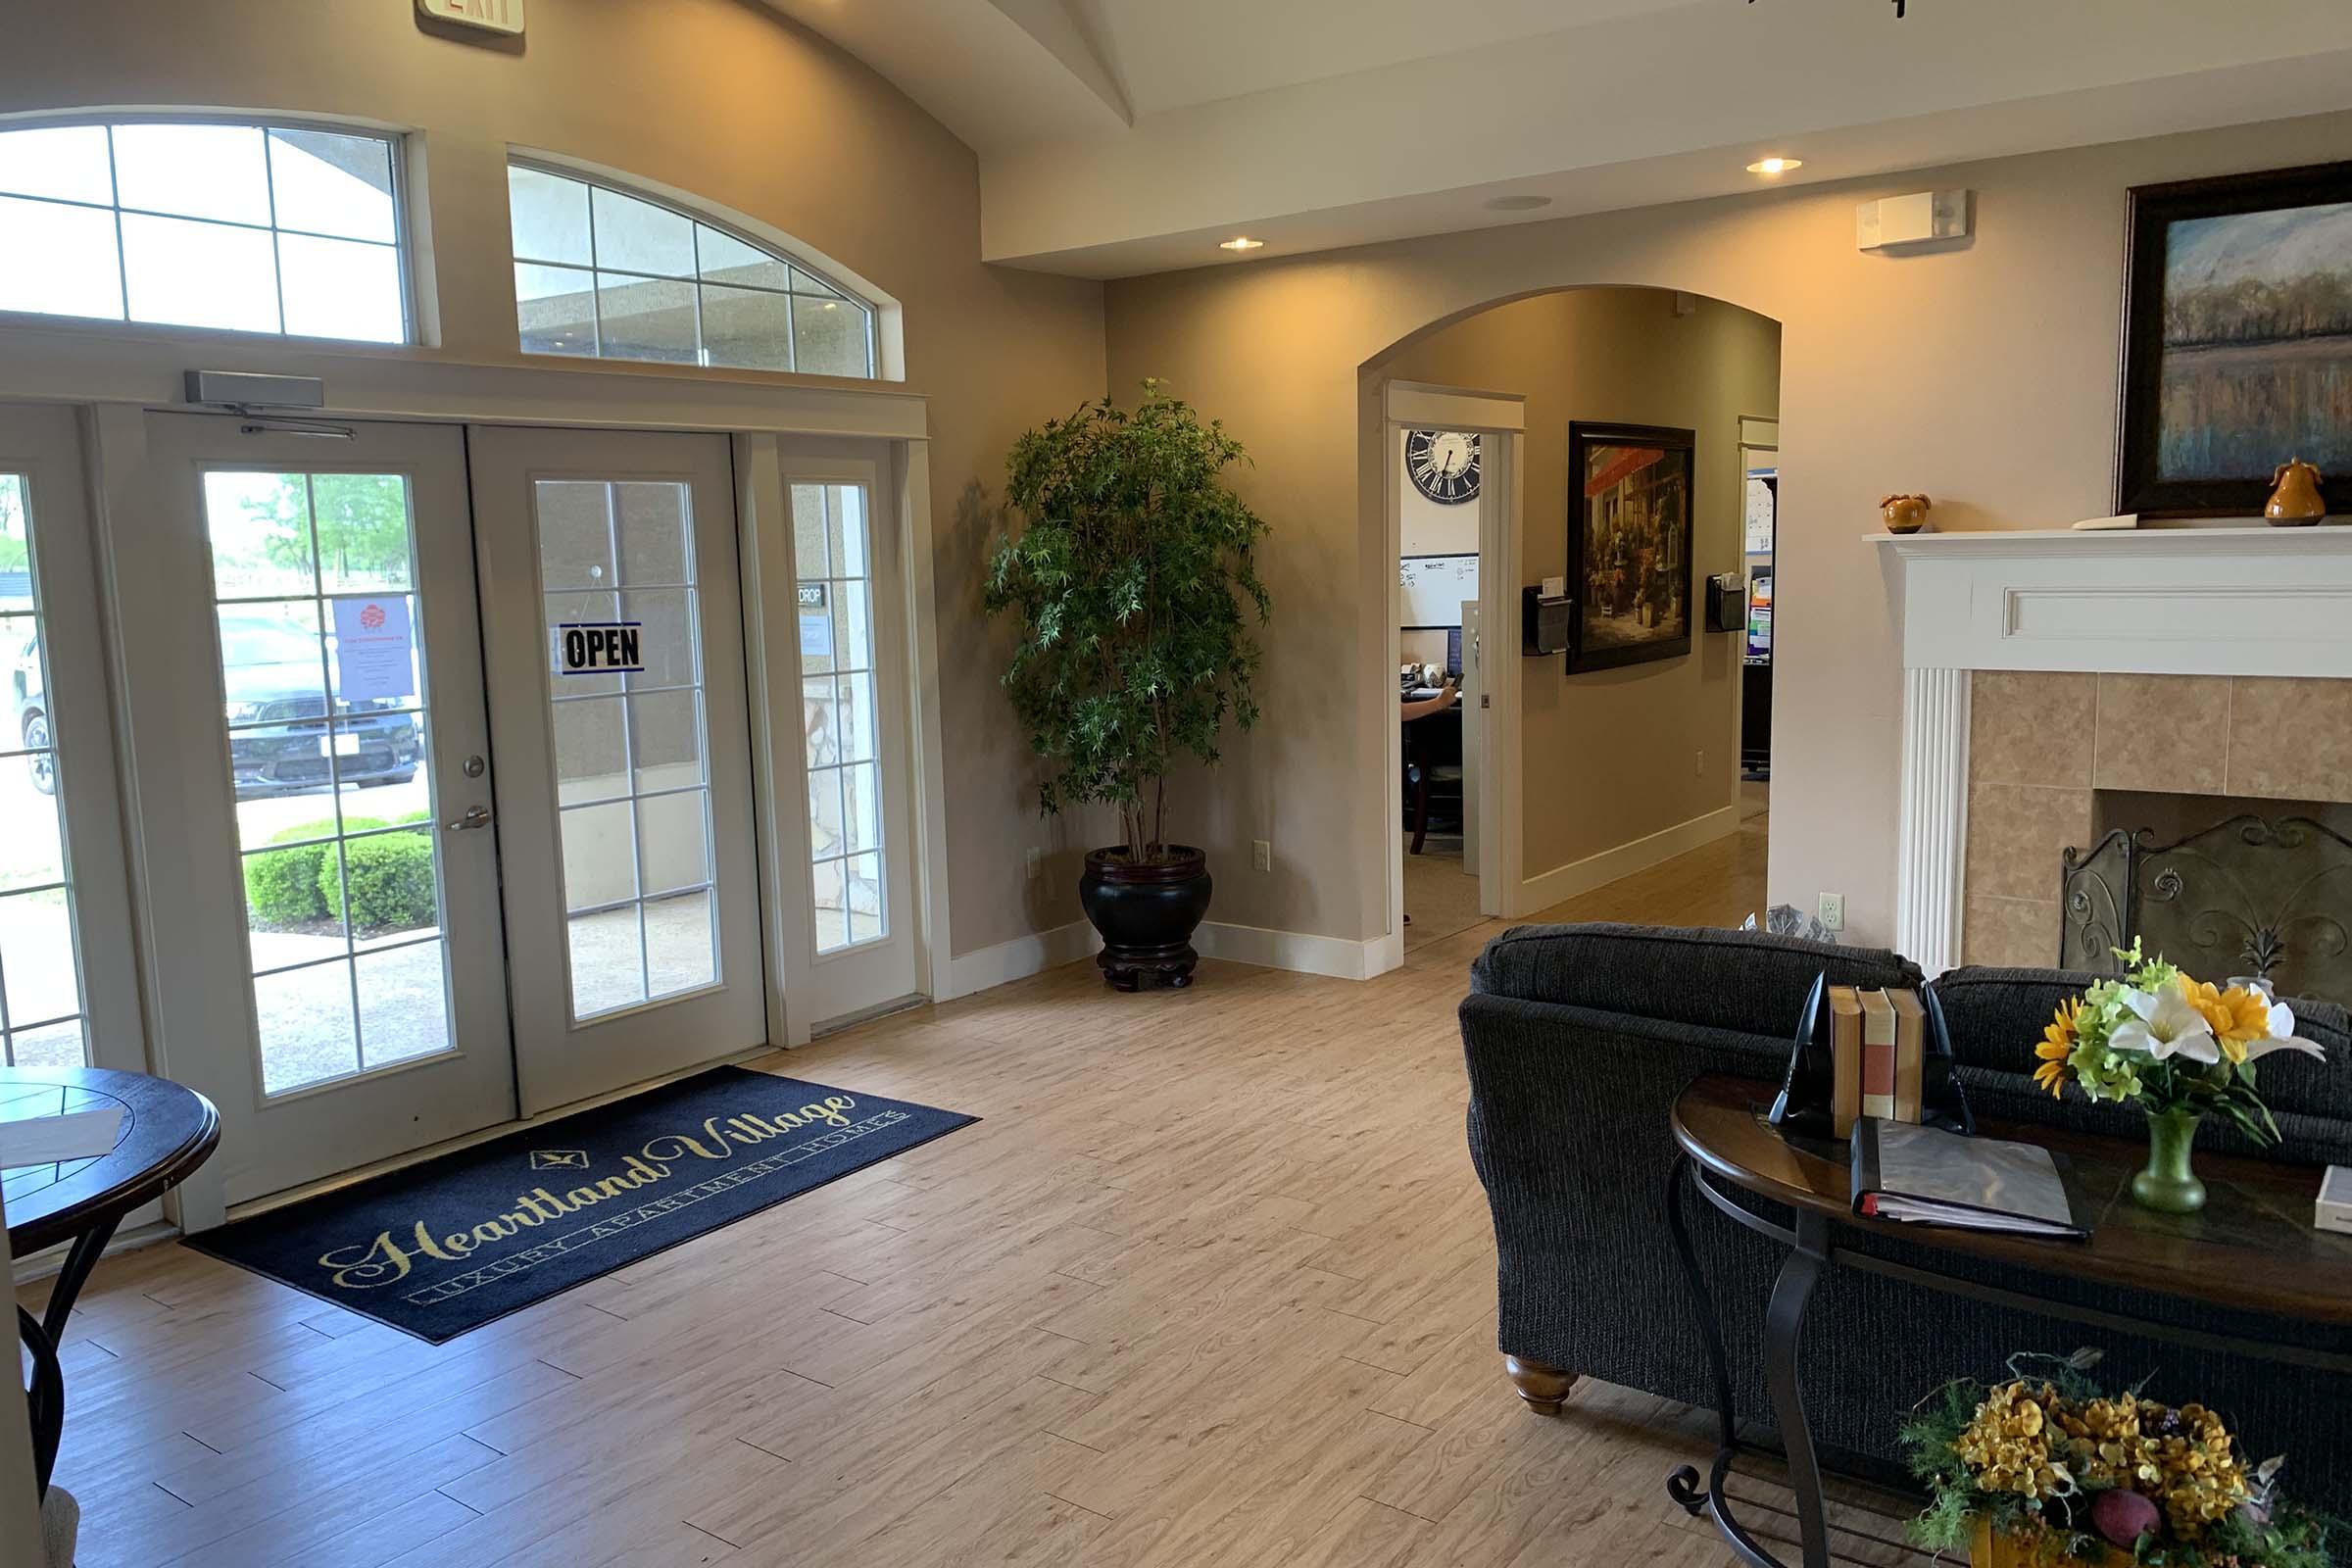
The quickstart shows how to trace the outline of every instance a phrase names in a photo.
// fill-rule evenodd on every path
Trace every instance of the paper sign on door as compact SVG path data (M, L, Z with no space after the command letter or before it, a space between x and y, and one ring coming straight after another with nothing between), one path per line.
M798 589L801 653L804 659L831 658L833 652L832 620L827 606L826 584L801 584Z
M642 622L600 622L596 623L560 623L551 628L555 674L562 675L586 675L618 672L642 672L641 642Z
M410 601L403 595L378 598L339 598L332 600L339 697L344 702L389 700L417 695Z

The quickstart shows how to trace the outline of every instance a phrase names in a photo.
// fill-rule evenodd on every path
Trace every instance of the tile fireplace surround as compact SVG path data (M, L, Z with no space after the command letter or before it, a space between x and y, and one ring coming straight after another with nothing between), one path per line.
M2094 790L2161 791L2246 800L2352 801L2352 525L2279 530L2258 524L2083 532L2066 530L1871 536L1885 555L1905 668L1895 946L1933 974L1961 962L2049 964L2059 948L2058 874L2060 849L2091 842Z

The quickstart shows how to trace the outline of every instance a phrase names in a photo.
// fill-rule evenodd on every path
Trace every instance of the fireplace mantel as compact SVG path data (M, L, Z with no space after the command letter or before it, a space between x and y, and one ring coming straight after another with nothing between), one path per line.
M1892 603L1905 678L1895 946L1933 974L1960 962L1968 802L1971 671L2033 670L2110 674L2272 677L2352 677L2352 525L2288 528L2245 525L2102 530L2034 530L1866 536L1881 558Z
M1891 568L1905 668L1978 668L2215 675L2352 676L2352 525L2279 528L2260 525L2090 531L2053 530L1870 536Z

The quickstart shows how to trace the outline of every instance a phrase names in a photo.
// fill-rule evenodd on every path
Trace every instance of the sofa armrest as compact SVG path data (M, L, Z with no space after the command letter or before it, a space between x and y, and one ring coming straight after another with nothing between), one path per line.
M1684 1322L1688 1309L1663 1230L1663 1189L1676 1152L1669 1121L1672 1102L1695 1076L1714 1070L1756 1080L1759 1100L1769 1100L1785 1072L1789 1045L1778 1039L1518 998L1473 993L1459 1007L1471 1092L1467 1130L1473 1162L1488 1196L1497 1245L1500 1348L1506 1352L1615 1381L1644 1384L1633 1371L1680 1345L1652 1338L1659 1321ZM1693 1367L1688 1380L1695 1397L1700 1375Z

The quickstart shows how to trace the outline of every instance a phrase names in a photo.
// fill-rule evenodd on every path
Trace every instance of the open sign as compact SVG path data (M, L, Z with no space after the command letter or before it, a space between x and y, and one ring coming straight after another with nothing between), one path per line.
M592 623L560 623L551 628L556 674L578 675L643 671L640 622L600 622Z

